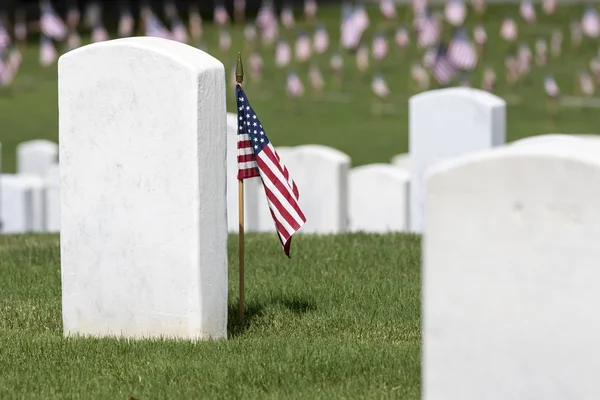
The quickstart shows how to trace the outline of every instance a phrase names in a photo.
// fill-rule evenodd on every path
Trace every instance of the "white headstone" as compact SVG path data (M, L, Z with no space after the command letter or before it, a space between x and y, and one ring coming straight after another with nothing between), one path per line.
M64 54L59 61L59 126L61 201L61 259L64 333L96 336L208 338L225 338L227 331L227 258L225 74L223 65L209 54L179 42L149 37L134 37L91 44Z
M410 176L408 172L390 164L371 164L350 169L349 176L349 202L351 230L375 233L399 232L408 230L408 209Z
M44 197L45 209L45 227L46 231L55 233L60 231L60 172L59 165L57 164L51 166L44 179L44 191L45 199Z
M227 198L228 228L229 232L239 232L239 192L237 176L238 171L237 150L238 118L236 114L231 113L227 113ZM252 231L257 229L258 223L257 187L256 178L244 180L244 198L245 210L244 208L245 231Z
M539 135L527 137L511 142L510 145L516 145L520 146L525 145L537 145L542 144L544 145L554 143L559 143L566 140L566 141L581 140L582 138L575 135L561 134L545 134L543 135Z
M307 219L306 223L299 232L306 233L331 234L349 231L348 188L348 173L351 163L349 156L335 149L326 146L316 145L304 145L295 147L289 151L282 152L281 158L299 189L299 203Z
M27 232L41 233L46 231L45 201L44 192L44 182L43 178L36 174L25 173L17 174L21 180L27 184L31 194L31 205L29 211L30 224Z
M414 232L422 232L424 224L423 194L423 176L427 169L438 162L461 156L473 152L504 144L505 140L505 112L506 104L503 99L482 90L461 87L428 91L414 96L409 101L409 137L411 177L410 204L410 229Z
M41 232L43 227L42 212L42 193L43 183L41 179L34 175L0 174L0 214L2 217L2 233L9 234L20 234L32 232Z
M402 153L394 156L391 160L392 165L396 166L403 169L407 171L410 171L410 154L408 153Z
M33 174L43 178L46 174L48 170L52 165L57 163L58 151L58 145L55 143L48 140L39 139L41 140L33 140L20 143L17 147L17 173L22 173Z
M575 140L528 146L507 146L440 165L431 170L427 179L425 200L427 215L423 245L423 400L585 399L600 399L600 348L597 344L600 336L600 272L598 265L600 254L600 146Z

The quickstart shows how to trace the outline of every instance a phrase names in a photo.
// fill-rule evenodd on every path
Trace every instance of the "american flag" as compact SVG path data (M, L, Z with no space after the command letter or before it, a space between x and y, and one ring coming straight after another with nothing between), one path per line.
M557 84L553 77L549 75L547 75L544 80L544 88L547 95L551 98L558 98L560 94L560 92Z
M304 10L305 16L309 19L311 19L315 17L317 10L317 4L316 0L305 0L304 6Z
M313 45L315 50L318 54L322 54L326 52L329 45L329 36L327 31L324 25L318 24L316 28L313 41Z
M284 7L281 12L281 16L280 17L282 25L287 29L290 29L294 27L295 21L294 14L292 8L289 6L284 6Z
M474 39L476 44L480 46L486 45L485 44L487 40L487 34L483 25L479 24L479 25L475 26L473 33Z
M433 16L427 13L423 18L423 20L418 25L418 43L420 47L425 48L434 45L439 40L441 28L438 20Z
M126 10L122 10L121 13L118 26L118 33L121 38L130 36L133 32L134 25L135 23L133 17L130 12L131 11Z
M446 3L445 10L445 16L447 21L453 26L457 27L462 25L466 17L466 7L462 0L451 0Z
M583 29L583 33L587 36L591 38L597 38L600 34L600 18L597 11L591 7L587 7L583 15L581 24Z
M407 29L405 26L401 26L396 30L394 38L395 42L399 48L403 49L407 47L410 41L409 34Z
M388 19L392 19L396 17L396 7L393 1L394 0L380 0L380 10L383 16Z
M187 43L188 39L188 33L186 28L183 23L178 16L174 16L171 21L172 28L171 29L171 37L172 39L183 43Z
M170 39L171 35L169 31L165 28L161 21L151 12L146 19L146 25L145 34L146 36L163 38L166 39Z
M463 29L459 29L449 44L447 55L449 60L453 63L454 66L460 69L470 71L476 67L478 58L476 50L472 43L468 39Z
M44 4L42 5L42 9L40 21L40 28L43 33L49 37L54 39L61 40L65 38L67 34L67 30L66 26L60 17L53 11L48 2L48 5Z
M298 202L299 198L298 188L266 135L264 129L255 112L252 108L241 86L237 85L236 89L238 112L238 179L242 180L255 177L260 177L263 183L268 203L277 233L285 253L289 258L292 235L296 232L305 224L306 220Z
M0 25L0 50L6 49L9 48L9 47L11 43L11 39L9 34L5 27L1 24Z
M546 14L551 15L549 14L553 14L556 8L556 0L543 0L543 8Z
M536 17L535 10L531 0L522 0L520 7L520 13L522 17L527 23L531 23L535 21Z
M500 32L501 36L504 40L511 41L515 40L517 36L518 32L518 29L516 24L512 18L505 18L502 23L501 26Z
M433 75L436 80L439 84L444 85L448 84L453 78L456 75L457 71L451 61L448 59L445 47L442 43L438 48L437 54L435 62L433 66Z
M229 20L229 15L224 5L220 4L215 7L214 14L214 18L218 25L225 25Z

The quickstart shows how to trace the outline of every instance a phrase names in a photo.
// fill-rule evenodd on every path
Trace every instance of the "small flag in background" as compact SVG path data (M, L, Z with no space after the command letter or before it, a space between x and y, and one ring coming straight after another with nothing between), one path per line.
M41 18L40 19L40 29L43 33L45 35L53 39L59 40L63 40L67 34L67 28L62 20L54 10L50 2L48 1L43 1L40 5Z
M42 66L46 67L50 65L56 61L57 55L56 49L51 39L48 37L42 34L41 38L40 51L40 62Z
M120 38L128 37L132 35L134 26L134 20L129 10L123 9L120 16L118 28L118 33Z
M382 74L377 72L374 76L371 87L374 94L379 98L383 100L387 98L390 92L386 82Z
M315 31L314 35L313 44L315 50L317 54L322 54L326 52L328 48L329 44L329 36L327 30L323 24L318 24Z
M224 28L221 28L219 32L219 49L224 52L228 51L230 49L232 41L231 36L228 30Z
M226 24L229 20L229 15L224 5L220 4L215 7L214 14L214 18L218 25L222 26Z
M312 51L312 44L311 40L309 36L306 32L300 32L296 40L295 45L295 56L298 62L305 62L311 57Z
M291 72L287 74L286 89L288 95L294 98L301 97L304 93L304 86L302 82L296 73Z
M317 4L316 0L305 0L304 7L304 13L306 18L308 19L312 19L316 16L317 8Z
M449 44L447 54L448 58L453 64L456 67L463 70L472 71L476 67L478 59L476 50L474 46L468 38L463 28L458 28L453 38Z
M15 23L14 28L14 34L17 41L22 42L26 40L28 32L27 25L24 14L22 13L18 13L20 14L17 14Z
M516 39L518 31L517 25L513 19L509 17L504 19L501 25L500 34L503 39L507 41L513 41Z
M107 31L104 26L101 22L98 22L94 27L92 31L92 42L94 43L101 42L109 40L109 36Z
M383 16L387 19L394 19L396 16L396 6L393 0L380 0L380 5L379 3L380 10Z
M589 7L585 11L582 20L581 24L583 29L583 33L587 36L591 38L597 38L600 34L600 18L595 8Z
M289 29L293 28L295 24L295 20L293 11L291 7L292 6L287 5L285 6L284 6L281 12L281 17L280 15L281 22L284 27L284 28Z
M475 42L479 47L483 47L486 44L487 40L487 34L485 28L480 24L475 26L473 33L474 38Z
M243 33L245 39L247 43L254 43L257 37L257 31L256 27L253 23L249 23L245 25Z
M446 3L445 10L445 17L448 22L453 26L457 27L462 26L466 17L466 7L462 0L450 0Z
M238 180L260 177L263 183L267 200L279 239L286 255L290 258L290 251L292 236L297 231L305 224L306 220L298 202L299 198L298 188L276 151L265 134L263 126L249 103L246 95L241 87L237 85L236 89L238 112Z
M593 96L595 91L595 85L591 75L590 75L587 71L583 70L579 72L579 82L582 93L587 96Z
M77 31L78 30L72 30L69 34L67 40L67 47L69 51L73 50L79 47L80 47L81 41L80 37Z
M527 23L531 23L535 22L536 16L534 7L531 0L522 0L520 7L520 13L522 17Z
M401 26L396 30L394 38L396 44L400 49L404 49L409 45L410 41L409 34L407 29L405 26Z
M546 94L551 98L555 99L559 97L560 93L558 86L556 82L552 76L548 75L547 75L544 80L544 86Z
M549 14L553 14L556 8L556 0L543 0L543 8L546 14L551 15Z
M369 53L368 48L364 45L360 45L356 52L355 57L356 64L357 68L360 72L365 72L369 67Z
M572 46L578 47L581 43L583 35L583 32L582 27L579 21L575 20L573 20L570 25L571 38L571 42Z
M439 21L432 15L426 13L422 20L418 25L418 43L421 48L426 48L430 46L434 45L438 42L441 32L441 27Z
M178 16L174 16L171 21L171 35L172 39L184 43L188 43L188 33L186 28L183 23Z
M388 52L388 46L386 37L382 34L377 34L374 38L372 45L372 55L375 60L380 61L384 59Z
M441 85L445 85L449 83L454 77L458 72L455 68L451 61L448 59L445 47L443 44L440 44L438 48L437 54L433 68L433 75L437 82Z
M288 43L284 39L280 39L276 47L275 52L275 63L278 68L284 68L289 65L292 56L291 49Z
M2 23L0 23L0 53L2 53L2 50L8 49L10 47L11 43L11 39L9 33Z

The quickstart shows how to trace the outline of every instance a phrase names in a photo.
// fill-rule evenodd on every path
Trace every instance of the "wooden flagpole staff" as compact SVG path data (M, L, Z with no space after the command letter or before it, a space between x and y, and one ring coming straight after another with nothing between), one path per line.
M238 191L239 213L239 311L240 319L244 319L244 217L244 181L238 178ZM236 68L236 83L241 86L243 82L244 72L241 57L241 53L238 52Z

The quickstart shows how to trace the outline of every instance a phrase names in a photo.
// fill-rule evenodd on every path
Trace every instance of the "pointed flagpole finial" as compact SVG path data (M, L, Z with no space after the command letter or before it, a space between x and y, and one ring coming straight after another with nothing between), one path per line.
M242 62L241 53L238 52L236 68L236 73L235 71L236 78L236 82L241 85L243 81L244 75L243 65Z

